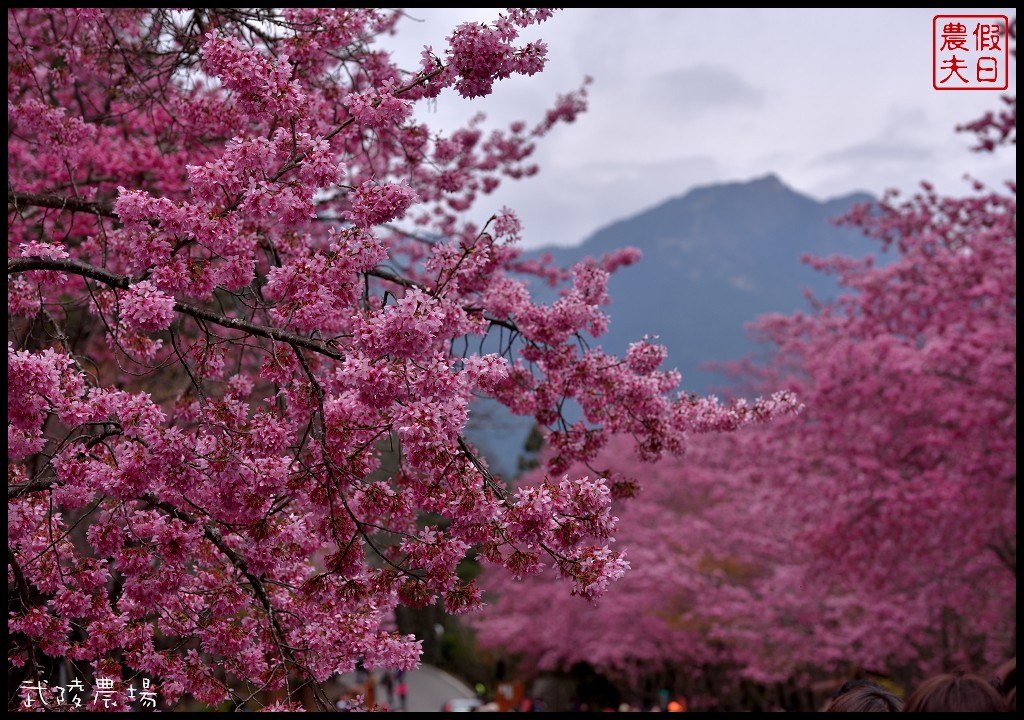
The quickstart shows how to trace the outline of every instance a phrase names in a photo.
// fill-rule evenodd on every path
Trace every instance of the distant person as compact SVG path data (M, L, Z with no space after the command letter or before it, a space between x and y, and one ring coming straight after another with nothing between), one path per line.
M340 711L348 711L358 707L355 699L358 694L356 690L347 686L342 686L340 695L335 704L335 708Z
M823 710L825 712L900 712L903 707L902 701L894 694L884 688L876 682L869 679L858 679L847 682L837 690Z
M396 674L396 684L395 691L397 695L400 709L407 712L407 703L408 689L404 671L399 670Z
M392 706L394 703L394 678L390 670L386 670L383 675L381 680L381 684L384 688L386 693L388 706Z
M988 681L976 674L962 670L958 670L950 673L944 673L927 679L906 699L903 712L1006 712L1007 703L1002 694Z
M589 704L579 698L573 697L570 702L569 712L590 712Z
M1007 704L1007 711L1012 712L1016 712L1016 658L1014 657L997 668L993 682L994 687L1001 693Z

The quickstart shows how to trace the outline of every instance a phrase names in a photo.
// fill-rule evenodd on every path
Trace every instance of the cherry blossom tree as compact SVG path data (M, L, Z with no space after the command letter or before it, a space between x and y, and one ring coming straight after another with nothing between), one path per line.
M788 392L727 404L687 394L657 345L641 341L622 359L600 350L608 273L637 257L631 248L563 270L521 260L517 242L524 231L511 210L489 206L488 194L503 181L531 176L534 142L586 108L586 85L563 96L538 121L487 131L482 116L456 132L441 135L413 118L416 104L488 95L503 78L542 71L548 47L519 34L550 17L551 9L511 9L491 22L458 25L438 51L426 46L419 68L401 69L374 41L400 27L401 12L366 9L9 9L8 513L9 659L17 680L37 685L71 674L109 682L123 708L128 686L152 681L164 705L253 701L277 708L330 706L321 683L356 666L410 669L419 662L419 642L394 630L394 608L442 603L449 614L478 609L482 589L458 576L457 564L471 554L520 578L551 567L569 592L596 599L629 565L610 544L616 527L610 499L633 485L569 468L594 458L612 434L628 435L647 460L680 451L688 434L729 430L796 409ZM509 489L462 434L474 398L491 398L544 426L550 447L543 481ZM562 287L561 298L547 306L530 301L532 275Z
M778 682L795 687L869 671L908 685L961 664L983 672L1016 653L1016 180L998 189L975 183L963 197L941 197L927 183L908 201L890 192L877 205L858 207L841 221L862 229L887 258L807 258L813 266L835 275L843 292L833 301L812 300L806 312L761 317L753 326L772 358L768 363L732 363L737 390L787 388L804 402L804 412L771 423L693 439L684 458L668 457L646 466L621 439L613 438L591 463L609 477L622 472L645 477L643 490L614 511L621 517L618 543L630 553L632 572L590 612L584 612L538 577L527 588L499 578L491 607L474 621L482 643L511 653L532 670L563 670L587 662L635 692L651 677L665 678L705 707L736 700L736 678L771 688ZM1000 152L1015 145L1015 99L1006 97L1003 111L957 129L979 134L978 151ZM713 674L736 676L716 686L705 681ZM523 478L529 485L546 471L539 469ZM567 631L550 633L552 623Z

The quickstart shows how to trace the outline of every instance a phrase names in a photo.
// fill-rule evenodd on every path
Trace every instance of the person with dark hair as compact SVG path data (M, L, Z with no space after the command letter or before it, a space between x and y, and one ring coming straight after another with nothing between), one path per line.
M962 670L957 670L953 672L936 675L926 680L906 699L903 712L1005 712L1007 708L1006 700L992 684L977 674Z
M1007 704L1007 711L1012 712L1016 712L1016 660L1015 656L1005 662L996 670L993 685L1003 696Z
M850 680L837 690L823 710L825 712L900 712L903 706L902 701L894 694L890 692L874 681L867 679Z

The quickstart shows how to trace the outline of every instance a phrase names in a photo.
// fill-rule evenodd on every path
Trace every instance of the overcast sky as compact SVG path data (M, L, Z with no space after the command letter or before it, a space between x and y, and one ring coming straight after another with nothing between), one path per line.
M524 247L577 244L602 227L704 185L747 180L774 173L795 190L823 200L857 190L879 195L890 186L912 193L926 178L951 195L966 193L965 172L993 184L1015 176L1015 151L994 156L968 152L971 138L953 127L1000 106L1000 91L938 91L932 88L932 17L937 14L1002 14L1014 19L1014 8L952 9L790 9L568 8L523 35L524 40L543 39L549 46L549 63L542 74L497 83L493 96L468 102L447 91L433 108L422 108L418 117L433 127L450 130L482 110L490 127L505 127L513 120L537 121L558 95L577 88L589 74L589 111L543 138L536 153L540 174L505 186L476 207L483 214L509 205L524 222ZM448 34L460 21L493 21L500 9L412 9L391 41L402 67L413 68L425 43L441 52ZM1011 57L1008 93L1016 94L1016 67Z

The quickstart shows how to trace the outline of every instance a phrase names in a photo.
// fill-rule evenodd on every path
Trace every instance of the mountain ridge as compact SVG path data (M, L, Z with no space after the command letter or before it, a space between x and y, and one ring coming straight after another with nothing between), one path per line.
M548 245L531 248L528 252L532 254L570 250L581 247L607 232L614 232L621 225L631 223L639 217L662 211L666 206L670 206L683 202L695 203L704 202L707 198L723 191L731 192L741 188L747 191L774 192L783 191L806 203L829 207L835 206L837 215L848 208L851 198L859 202L876 200L873 196L865 191L853 191L820 201L789 186L775 173L768 173L748 180L724 181L695 186L681 194L669 197L631 215L611 221L594 231L577 243L566 245Z

